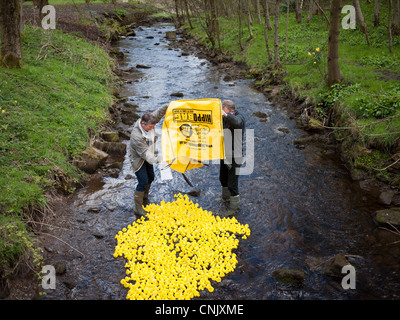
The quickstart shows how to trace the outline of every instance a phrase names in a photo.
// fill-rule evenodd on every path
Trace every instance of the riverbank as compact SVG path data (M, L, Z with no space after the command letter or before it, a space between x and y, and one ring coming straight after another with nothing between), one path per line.
M242 70L239 76L254 79L256 87L273 101L277 102L284 107L311 136L307 139L294 142L301 148L307 143L334 144L340 149L341 156L353 179L376 198L378 202L387 205L400 205L399 183L400 179L399 152L399 92L398 80L400 76L400 41L398 36L393 38L393 53L389 52L387 41L386 29L383 25L376 27L372 25L373 5L365 3L363 9L368 25L370 45L366 45L365 36L358 28L354 30L340 30L340 64L343 82L331 90L325 85L327 50L327 24L323 15L313 16L310 22L297 23L294 11L289 13L288 27L286 24L286 10L281 10L279 26L280 59L283 65L281 70L274 70L265 48L264 25L252 22L253 39L246 28L242 29L242 49L239 44L237 20L223 17L219 18L221 51L216 43L213 48L197 17L191 19L192 28L188 25L182 26L181 30L191 45L198 45L202 52L217 63L231 65ZM273 30L269 30L269 48L273 48ZM381 14L386 14L386 8L382 8ZM287 28L287 48L285 41ZM235 77L235 72L229 72Z
M146 7L139 7L128 4L120 4L116 7L106 4L76 5L56 5L57 23L55 30L44 30L39 25L36 11L29 3L24 6L25 27L22 42L24 66L21 70L1 69L0 76L0 139L1 164L0 185L2 191L0 195L0 298L5 298L9 293L9 278L19 274L36 273L41 270L42 254L36 240L47 224L63 206L62 200L64 196L72 193L87 181L87 173L78 169L77 160L105 128L112 126L115 113L115 105L120 99L118 91L120 83L117 59L124 54L112 49L112 41L128 36L137 23L150 23L157 19L156 10Z

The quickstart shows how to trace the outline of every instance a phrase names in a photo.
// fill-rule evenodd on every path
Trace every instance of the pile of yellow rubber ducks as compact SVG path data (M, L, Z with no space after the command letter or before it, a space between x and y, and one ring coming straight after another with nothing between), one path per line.
M239 246L239 238L246 239L250 234L250 226L239 224L235 217L227 218L221 218L202 208L192 202L187 195L178 194L175 201L166 203L162 200L159 205L153 204L148 205L145 209L148 213L146 217L142 217L126 227L115 236L117 240L114 257L117 258L122 256L128 260L125 266L127 275L120 283L129 289L126 299L135 300L139 299L176 300L189 299L200 296L200 292L206 289L213 293L212 281L220 282L227 273L234 271L237 261L236 254L231 251Z

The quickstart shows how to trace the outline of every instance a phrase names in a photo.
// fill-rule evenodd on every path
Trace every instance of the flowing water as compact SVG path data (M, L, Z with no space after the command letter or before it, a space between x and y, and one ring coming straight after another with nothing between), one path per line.
M249 224L252 234L247 240L241 240L237 250L238 262L237 269L216 285L213 293L201 292L201 299L399 299L400 280L399 244L394 243L398 237L387 238L388 232L377 228L373 221L373 214L379 207L371 196L363 192L358 183L352 181L347 171L334 152L317 147L297 148L293 141L306 135L287 114L282 106L271 104L264 95L254 89L250 80L223 81L225 73L209 62L192 55L182 55L182 50L170 49L164 33L175 29L170 24L138 28L136 37L130 37L118 42L118 49L126 54L121 67L125 69L133 68L128 77L132 80L124 85L122 95L128 97L128 102L139 105L138 114L153 110L174 98L169 95L174 92L183 92L186 99L216 98L233 100L246 119L246 127L254 130L254 169L251 174L240 176L241 205L236 217L240 223ZM71 198L63 229L59 228L53 242L47 245L48 257L44 264L54 264L58 261L67 261L67 272L57 277L57 290L47 290L44 299L125 299L127 291L119 282L125 275L124 260L112 258L116 243L115 234L136 219L133 213L133 195L137 181L130 167L127 155L123 160L123 167L119 176L93 180ZM195 187L190 187L178 173L174 172L172 181L161 181L156 167L156 178L150 193L150 200L158 204L161 200L172 201L175 193L182 192L199 191L199 196L190 198L201 206L216 213L224 209L220 199L219 164L188 171L187 175ZM322 272L324 263L338 253L346 254L356 269L356 289L343 290L340 280L330 278ZM299 286L279 284L273 276L273 271L284 267L305 271L304 284ZM254 112L264 112L270 116L264 118L255 117ZM134 69L137 64L148 65L149 69ZM130 129L120 123L122 129Z

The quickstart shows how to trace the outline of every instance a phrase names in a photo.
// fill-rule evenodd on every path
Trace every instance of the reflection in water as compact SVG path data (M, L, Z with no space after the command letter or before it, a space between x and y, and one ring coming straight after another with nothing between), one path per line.
M168 50L165 32L174 29L167 24L137 30L137 38L120 41L119 47L127 56L121 68L132 72L122 94L129 96L127 100L139 105L139 113L155 110L160 105L171 100L170 93L183 91L185 99L217 98L233 100L247 120L246 127L254 130L255 138L254 171L249 175L240 177L241 205L237 217L240 223L249 224L253 234L245 241L241 242L237 253L239 262L236 270L217 285L214 293L203 292L201 298L210 299L338 299L397 298L400 287L398 279L399 270L398 247L380 243L382 236L372 222L372 212L377 208L352 181L335 154L313 147L298 150L292 142L304 134L279 106L269 104L264 95L252 89L250 80L239 80L234 87L223 80L224 74L211 64L194 56L182 56L180 51ZM88 187L78 192L73 199L70 231L60 236L86 255L82 258L69 248L61 249L57 257L69 260L69 277L75 277L76 283L72 286L61 276L59 289L48 293L46 299L124 299L127 291L118 283L124 276L124 261L112 259L116 233L135 219L133 212L133 193L137 182L126 156L120 177L91 181ZM173 201L174 193L200 190L200 196L191 198L205 209L217 212L224 209L218 177L219 165L212 165L186 172L195 188L190 188L179 174L174 173L172 181L160 181L158 167L150 196L152 202ZM321 267L327 259L339 253L347 254L357 271L357 290L344 290L338 281L325 276L321 271ZM283 266L303 270L305 274L304 285L297 287L280 285L272 275L273 271ZM148 65L149 69L135 69L136 64ZM256 117L257 112L268 116Z

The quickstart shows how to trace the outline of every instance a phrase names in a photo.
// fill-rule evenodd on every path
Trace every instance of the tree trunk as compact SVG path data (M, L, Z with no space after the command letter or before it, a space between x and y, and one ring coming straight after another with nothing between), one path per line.
M238 10L239 24L238 33L239 43L241 50L243 50L242 37L242 0L238 0Z
M302 14L301 1L299 0L295 0L295 5L296 21L299 23L301 23L302 19Z
M317 12L319 13L320 11L321 13L325 18L327 22L328 27L329 29L330 22L324 11L320 5L318 0L313 0L314 3L317 8Z
M276 69L282 68L281 67L281 63L279 55L279 41L278 32L279 24L280 4L280 0L276 0L275 5L275 21L274 40L274 64Z
M314 4L314 8L313 15L319 15L320 11L319 0L312 0Z
M23 13L23 4L24 0L20 0L21 9L20 20L20 36L23 37L24 33L24 28Z
M391 25L392 25L391 21L392 13L392 0L389 0L389 7L388 20L388 25L387 23L388 30L389 46L389 50L392 54L392 30Z
M20 36L21 13L22 9L20 0L0 0L1 8L1 23L0 27L1 31L1 62L5 67L10 68L22 68L23 63L22 58L21 43Z
M260 5L260 0L256 0L256 7L257 13L258 23L261 24L262 24L261 14Z
M191 29L193 29L193 26L191 22L189 10L188 5L188 1L186 0L184 0L184 4L186 15L187 20Z
M339 43L340 23L342 3L342 0L331 0L330 17L329 35L328 42L328 55L327 59L328 79L328 85L331 86L334 84L341 82L342 78L339 67Z
M211 19L212 21L212 33L216 36L218 43L220 53L222 50L221 46L220 37L219 24L217 11L216 0L210 0Z
M174 0L175 5L175 9L177 20L177 25L179 28L182 24L182 18L179 12L179 1L181 0Z
M224 11L225 15L228 19L230 19L232 15L231 6L229 5L230 3L230 1L226 0L224 0L222 4L223 4Z
M40 22L44 18L44 14L42 12L43 7L48 5L49 4L49 0L38 0L39 4L38 6L39 10L39 24Z
M362 31L365 35L368 46L370 45L368 37L368 33L367 26L364 19L361 9L360 5L359 0L352 0L354 6L356 11L356 20L360 27L361 33Z
M311 23L310 22L312 18L313 13L315 5L313 0L309 0L309 9L308 16L306 20L307 23Z
M252 22L251 13L250 1L247 1L247 19L248 29L250 37L250 39L254 39L255 38L252 31L251 26Z
M49 4L48 1L49 0L33 0L33 3L34 7L38 9L39 14L39 18L41 21L43 17L43 13L42 15L41 11L44 6Z
M366 26L361 8L359 1L360 0L352 0L352 2L356 12L356 21L359 26L360 26L360 29L364 34L366 30Z
M264 36L266 44L266 48L268 56L268 60L271 62L273 58L272 57L271 51L269 45L268 29L269 30L270 30L268 25L269 19L268 4L268 0L264 0L263 5L263 9L265 21L264 30Z
M48 0L39 0L39 7L38 5L39 11L39 17L40 21L43 19L44 15L42 12L42 8L47 5L49 5L49 4Z
M290 2L291 1L287 0L286 21L285 38L285 64L287 61L287 48L288 32L289 16L289 10Z
M379 26L380 22L379 11L379 0L375 0L374 13L374 25L375 27Z
M215 48L215 21L213 18L213 1L216 1L214 0L202 0L199 7L192 7L192 10L196 11L195 14L198 18L198 21L201 26L206 34L209 41L210 41L212 49L214 50ZM198 8L201 11L197 11Z
M265 5L264 10L265 10L264 12L264 16L266 21L264 22L267 24L268 30L272 30L273 29L271 24L270 17L269 5L268 0L265 0L264 5Z
M247 6L246 6L249 19L251 25L252 23L253 25L253 19L251 9L251 1L249 0L245 0L245 3L247 3Z
M393 0L393 17L392 28L393 35L399 35L399 13L400 9L399 7L400 5L399 0Z
M204 0L205 15L206 23L205 31L206 31L209 41L210 39L212 49L214 50L215 48L215 31L214 10L214 5L213 0Z

